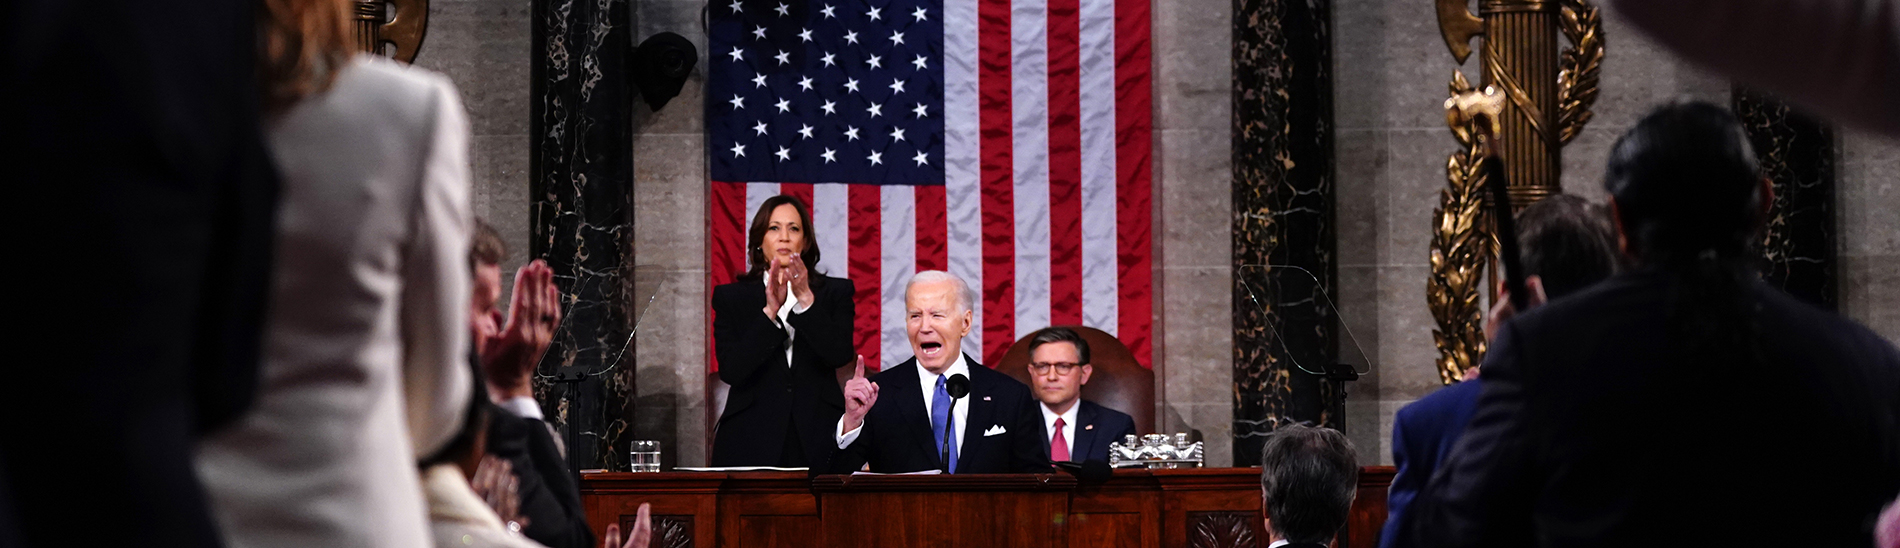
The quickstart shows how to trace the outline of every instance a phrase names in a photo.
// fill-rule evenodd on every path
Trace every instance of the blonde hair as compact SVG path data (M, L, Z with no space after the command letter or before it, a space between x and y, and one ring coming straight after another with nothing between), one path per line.
M267 115L275 117L306 97L327 90L333 83L337 73L356 51L349 30L351 4L350 0L263 0L257 13L258 43L257 70L262 92L262 104Z

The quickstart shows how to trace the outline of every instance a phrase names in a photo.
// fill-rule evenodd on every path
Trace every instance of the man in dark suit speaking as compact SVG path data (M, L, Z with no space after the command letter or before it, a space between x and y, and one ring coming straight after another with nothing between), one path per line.
M1041 434L1051 461L1059 462L1107 461L1109 444L1137 433L1131 416L1081 399L1081 390L1094 372L1090 364L1088 343L1076 331L1062 327L1048 327L1031 335L1029 345L1031 360L1028 367L1032 377L1034 395L1039 401Z
M1028 388L1014 379L976 363L961 352L960 343L973 324L973 292L963 280L943 271L925 271L913 276L906 288L906 331L915 357L866 379L860 355L855 376L844 386L845 412L835 432L840 450L832 455L828 469L835 473L851 473L868 464L872 472L895 473L941 470L947 473L1033 472L1050 470L1039 438L1039 416Z

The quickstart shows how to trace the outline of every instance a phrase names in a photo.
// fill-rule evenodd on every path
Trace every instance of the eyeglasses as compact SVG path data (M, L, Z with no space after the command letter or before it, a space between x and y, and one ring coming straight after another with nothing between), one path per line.
M1029 366L1032 372L1039 375L1045 374L1053 367L1060 375L1067 375L1073 372L1076 368L1087 364L1083 364L1060 362L1032 362Z

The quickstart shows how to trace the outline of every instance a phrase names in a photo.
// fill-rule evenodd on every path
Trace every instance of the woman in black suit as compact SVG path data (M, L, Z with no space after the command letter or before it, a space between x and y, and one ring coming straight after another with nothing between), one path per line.
M780 194L763 202L748 230L750 269L734 282L715 287L712 298L715 347L720 379L731 386L726 406L718 422L711 465L804 467L825 463L836 448L833 430L843 411L843 396L834 371L853 360L851 337L855 319L852 282L812 272L820 258L807 207L796 198Z

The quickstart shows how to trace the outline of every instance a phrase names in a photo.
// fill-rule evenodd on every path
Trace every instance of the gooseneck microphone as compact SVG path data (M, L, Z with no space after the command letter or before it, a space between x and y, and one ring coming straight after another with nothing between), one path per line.
M969 394L970 390L970 380L964 374L956 374L950 376L945 382L945 390L952 399L949 416L954 418L954 411L957 401ZM944 437L940 454L940 460L947 468L951 467L949 453L954 444L953 432L956 428L963 425L952 425L952 427L944 429ZM947 473L954 473L954 469L945 471Z

